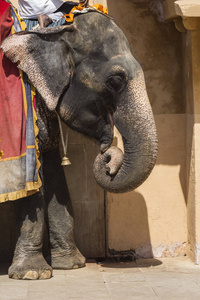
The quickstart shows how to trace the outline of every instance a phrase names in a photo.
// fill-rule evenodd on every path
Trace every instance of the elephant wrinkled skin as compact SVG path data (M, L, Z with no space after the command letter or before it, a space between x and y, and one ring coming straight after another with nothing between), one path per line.
M18 62L20 68L26 73L37 91L37 109L39 133L39 145L41 154L43 187L40 192L26 199L19 200L14 203L19 234L12 264L9 270L10 278L27 279L43 279L52 277L52 269L45 260L42 253L43 235L44 224L46 219L50 243L49 260L53 268L71 269L85 266L85 260L75 245L73 233L73 221L69 195L60 161L57 138L58 134L58 125L55 111L59 114L60 118L71 128L99 141L100 147L100 153L97 157L94 164L94 175L101 187L111 192L125 192L136 188L148 177L156 161L157 149L157 139L155 125L145 86L143 73L140 66L132 55L126 38L123 33L111 19L97 12L77 15L71 25L15 34L4 40L1 47L8 58L13 62ZM110 147L113 139L113 128L115 124L122 136L124 144L124 155L117 147Z

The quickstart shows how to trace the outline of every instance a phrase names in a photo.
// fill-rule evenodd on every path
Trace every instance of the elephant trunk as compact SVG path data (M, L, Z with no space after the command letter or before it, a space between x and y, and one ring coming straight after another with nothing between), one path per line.
M134 189L144 182L149 175L155 165L157 154L157 136L155 124L151 108L149 102L145 86L143 73L141 69L138 70L134 79L129 81L128 85L118 103L114 118L115 125L121 134L123 139L124 147L124 155L117 147L112 147L102 154L99 154L95 160L93 169L95 177L100 186L108 191L119 193L126 192Z

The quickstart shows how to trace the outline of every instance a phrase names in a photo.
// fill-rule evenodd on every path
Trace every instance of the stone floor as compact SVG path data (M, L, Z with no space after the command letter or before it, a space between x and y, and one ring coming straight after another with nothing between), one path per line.
M186 258L166 258L164 259L155 259L139 260L135 263L112 263L104 262L102 263L88 262L86 267L82 269L69 271L55 270L53 278L49 280L33 281L22 281L12 280L7 277L7 265L0 265L0 300L50 300L85 299L89 300L117 299L125 300L130 299L167 299L165 300L180 299L185 300L200 299L200 266L196 266Z

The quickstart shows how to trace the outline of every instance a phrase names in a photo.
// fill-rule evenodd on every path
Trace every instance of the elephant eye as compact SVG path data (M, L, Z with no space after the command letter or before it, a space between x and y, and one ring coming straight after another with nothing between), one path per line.
M109 90L116 92L120 92L124 89L126 81L125 76L122 76L121 74L119 75L113 75L108 77L106 81L106 86L107 86Z

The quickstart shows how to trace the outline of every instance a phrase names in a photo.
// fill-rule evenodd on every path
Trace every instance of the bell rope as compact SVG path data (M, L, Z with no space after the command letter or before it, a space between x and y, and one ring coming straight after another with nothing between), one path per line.
M71 163L69 159L67 154L68 138L68 131L67 129L66 136L65 140L64 141L64 136L62 127L61 120L58 114L57 112L57 114L59 125L61 137L62 146L64 155L63 156L61 165L64 166L71 165Z

